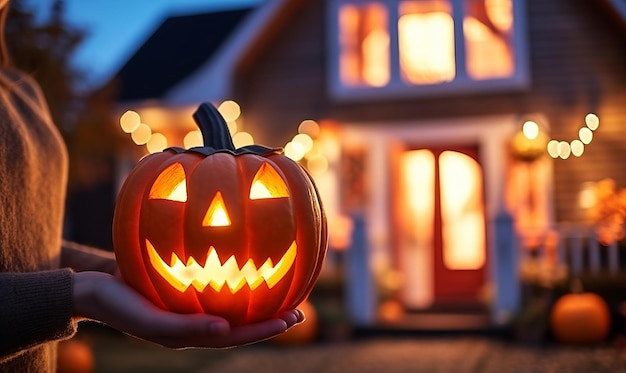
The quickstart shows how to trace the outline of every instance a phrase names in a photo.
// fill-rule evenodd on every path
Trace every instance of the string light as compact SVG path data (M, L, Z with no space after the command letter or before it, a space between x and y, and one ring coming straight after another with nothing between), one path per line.
M584 153L585 145L589 145L593 139L593 131L597 130L600 123L599 118L595 113L590 113L585 116L585 126L581 127L578 132L578 139L575 139L569 142L556 140L554 139L548 142L547 147L548 154L553 158L567 159L571 155L579 158Z

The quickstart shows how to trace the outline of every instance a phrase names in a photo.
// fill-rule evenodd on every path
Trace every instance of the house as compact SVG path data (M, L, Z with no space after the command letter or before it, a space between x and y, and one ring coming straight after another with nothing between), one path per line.
M242 112L237 122L260 143L279 147L292 143L296 134L315 121L314 148L304 159L322 192L331 224L331 264L340 256L345 256L350 317L356 325L370 325L378 321L377 311L383 295L405 309L420 313L476 310L488 303L487 316L493 325L507 322L520 306L518 253L546 247L556 250L552 240L564 223L586 223L590 183L609 177L625 187L626 126L626 0L434 0L412 1L388 0L270 0L245 13L224 38L223 43L161 87L154 88L155 95L121 96L120 110L193 110L201 101L235 100ZM142 47L121 72L120 78L155 83L159 75L145 79L141 70L157 68L142 61L132 73L122 74L137 59L144 59ZM188 36L193 46L174 52L177 59L196 52L194 47L215 38L209 31ZM218 22L230 12L208 15ZM344 254L332 251L348 245Z

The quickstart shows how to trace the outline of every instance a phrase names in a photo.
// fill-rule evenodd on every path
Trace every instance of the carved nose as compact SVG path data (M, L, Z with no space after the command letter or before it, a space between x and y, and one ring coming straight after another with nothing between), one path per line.
M214 227L219 226L230 226L231 224L230 218L225 205L221 192L218 191L213 198L205 215L203 219L202 225Z

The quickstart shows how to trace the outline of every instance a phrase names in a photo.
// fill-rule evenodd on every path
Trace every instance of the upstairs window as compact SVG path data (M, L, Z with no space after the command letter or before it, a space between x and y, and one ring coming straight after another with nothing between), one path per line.
M331 51L330 55L331 89L336 96L345 98L384 94L406 94L446 92L525 86L527 77L521 0L330 0L331 33L330 39Z

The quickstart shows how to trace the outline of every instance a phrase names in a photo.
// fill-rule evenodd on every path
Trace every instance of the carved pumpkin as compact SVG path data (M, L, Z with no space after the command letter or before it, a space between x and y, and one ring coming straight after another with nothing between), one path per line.
M585 344L598 343L604 341L610 330L610 316L609 309L605 301L599 295L589 292L582 292L562 295L555 303L551 311L550 320L551 327L555 338L560 342L578 344Z
M203 312L224 317L234 325L260 321L298 305L308 296L319 274L326 250L327 240L326 220L318 193L310 176L299 164L282 155L280 150L254 145L235 149L225 121L212 105L202 104L193 116L204 137L204 146L188 149L172 148L144 157L128 176L119 194L114 215L113 230L114 247L120 271L125 281L162 308L181 313Z

